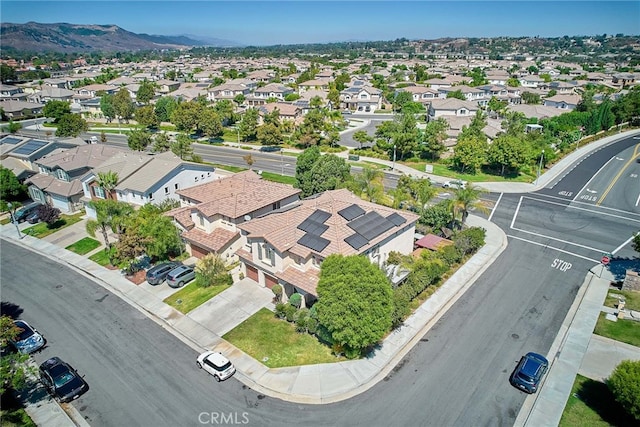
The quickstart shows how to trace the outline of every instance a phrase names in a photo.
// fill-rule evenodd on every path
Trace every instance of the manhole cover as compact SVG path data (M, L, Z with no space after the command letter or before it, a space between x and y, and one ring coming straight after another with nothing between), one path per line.
M511 334L511 337L514 339L518 339L520 338L519 335L514 333L515 334Z

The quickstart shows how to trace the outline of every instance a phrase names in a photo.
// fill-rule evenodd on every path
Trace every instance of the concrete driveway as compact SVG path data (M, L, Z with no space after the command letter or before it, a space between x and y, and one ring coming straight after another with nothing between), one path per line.
M228 332L265 306L271 305L274 295L270 289L261 287L251 279L246 278L236 282L228 289L215 296L215 297L190 312L187 316L201 324L211 331L220 336Z

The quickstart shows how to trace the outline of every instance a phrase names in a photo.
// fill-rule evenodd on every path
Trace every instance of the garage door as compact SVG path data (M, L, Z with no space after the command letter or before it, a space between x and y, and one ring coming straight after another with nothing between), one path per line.
M191 244L191 255L199 259L202 258L210 252L207 249Z
M247 277L257 282L259 281L258 278L258 272L257 268L253 267L249 265L246 265Z
M274 285L278 283L277 278L267 275L265 275L265 284L267 288L271 289Z

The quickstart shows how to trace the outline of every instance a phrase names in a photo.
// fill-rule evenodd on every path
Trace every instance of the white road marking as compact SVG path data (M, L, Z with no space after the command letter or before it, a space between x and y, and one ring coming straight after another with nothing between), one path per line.
M593 194L598 192L595 190L591 190L587 188L587 189L584 190L586 191Z
M639 204L640 202L640 195L639 193L637 200L635 204L636 208Z
M515 211L513 217L510 227L511 228L513 228L514 224L520 208L522 201L524 196L521 196Z
M633 238L634 240L635 235L635 234L627 240L618 247L611 252L612 255L616 254L617 252L630 243Z
M607 252L604 250L571 242L542 234L512 227L510 227L514 230L533 235L539 237L549 239L567 244L598 252Z
M488 221L492 221L491 220L497 207L500 202L503 195L503 193L500 193L499 197L496 202L491 212L491 213L488 218Z
M567 208L588 212L600 215L604 215L631 221L640 223L640 218L638 219L630 218L626 216L615 215L610 213L604 212L597 210L583 208L581 207L573 206L570 204L561 203L544 200L526 196L521 196L521 198L526 198L542 202L561 206L565 206ZM612 208L608 208L611 210L626 213L630 213ZM581 203L589 206L593 206L593 205L586 203ZM515 220L515 214L514 216L514 221L512 221L512 225ZM579 203L581 202L575 201L574 203ZM519 203L518 207L521 205ZM631 213L633 215L637 214Z
M574 201L591 182L592 180L596 178L596 177L600 172L602 170L614 159L612 158L604 164L589 180L578 193L577 192L575 199L574 197Z
M508 237L519 240L529 243L547 248L548 248L580 258L588 261L592 261L595 263L600 263L600 260L598 260L590 258L574 253L548 245L533 241L519 237L507 234L507 238Z

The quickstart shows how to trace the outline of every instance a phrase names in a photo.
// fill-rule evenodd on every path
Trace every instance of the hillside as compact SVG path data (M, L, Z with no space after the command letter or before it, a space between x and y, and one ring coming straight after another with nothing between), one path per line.
M107 52L186 48L205 45L206 43L182 36L162 36L132 33L114 25L80 25L64 23L48 24L31 22L24 24L2 23L0 29L0 38L3 55L13 51L77 53L84 52Z

